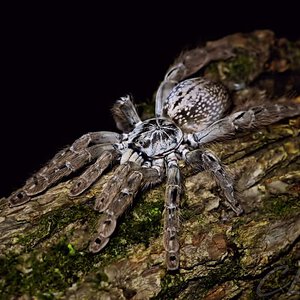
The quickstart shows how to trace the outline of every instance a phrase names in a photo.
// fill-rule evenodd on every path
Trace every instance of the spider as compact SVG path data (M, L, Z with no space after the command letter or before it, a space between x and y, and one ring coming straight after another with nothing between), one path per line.
M111 178L96 198L94 208L101 213L96 234L90 242L89 250L95 254L106 246L117 225L117 220L129 207L139 190L162 182L166 179L163 240L166 256L166 265L168 270L175 270L179 268L179 231L180 227L179 214L180 197L183 191L182 177L178 163L181 159L198 171L208 170L212 173L222 192L226 204L239 216L243 211L238 200L233 177L227 173L221 162L212 151L206 149L207 144L223 139L232 138L239 133L276 122L284 118L300 114L300 106L296 104L267 103L229 114L231 103L228 91L222 84L200 77L192 78L190 77L210 61L216 59L225 59L233 55L226 51L213 57L208 57L204 49L198 48L184 52L177 60L166 74L156 93L155 117L142 121L137 112L130 96L121 97L113 106L112 111L117 127L122 133L101 131L88 133L79 138L69 147L56 154L51 161L28 180L23 187L14 193L8 198L11 206L20 205L28 201L34 196L41 193L64 177L88 165L82 174L73 180L69 195L74 197L84 192L112 165L118 163Z

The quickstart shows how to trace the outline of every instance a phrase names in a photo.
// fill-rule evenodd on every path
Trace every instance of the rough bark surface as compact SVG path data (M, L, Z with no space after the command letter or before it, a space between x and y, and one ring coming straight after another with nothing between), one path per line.
M213 179L206 172L194 173L182 164L185 181L185 194L182 205L181 252L181 267L177 272L167 272L164 263L164 249L162 241L162 218L164 191L164 184L139 194L131 210L120 220L118 228L109 244L100 254L94 255L88 252L88 243L94 232L99 216L93 209L93 200L112 173L105 174L87 193L72 199L68 196L71 180L60 183L22 206L10 208L5 198L0 199L0 299L203 299L299 299L300 265L300 117L286 120L229 141L225 141L211 146L235 177L245 214L237 217L223 205L222 196ZM216 61L205 67L204 76L220 80L231 89L245 87L232 93L235 104L247 105L250 99L281 96L285 94L297 95L299 91L300 51L299 42L291 42L284 39L277 40L271 31L258 31L247 35L237 34L206 44L206 49L229 46L234 56L225 61ZM300 97L291 97L290 101L300 102ZM262 89L266 91L267 96L261 94ZM246 86L252 81L251 88Z

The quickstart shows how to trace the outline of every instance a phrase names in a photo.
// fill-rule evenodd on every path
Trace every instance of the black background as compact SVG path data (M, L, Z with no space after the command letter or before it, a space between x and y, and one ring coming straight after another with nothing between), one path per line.
M207 40L213 40L234 32L249 32L256 29L273 29L278 37L284 36L293 40L300 37L297 9L286 2L279 5L273 3L272 7L262 8L261 4L242 2L228 6L228 4L206 3L199 1L196 6L189 3L173 4L163 7L158 4L149 6L143 2L138 6L113 3L110 8L75 5L64 7L59 6L37 7L13 7L4 12L6 16L2 30L2 71L1 116L0 120L1 140L1 152L0 161L1 171L0 196L6 196L21 185L33 172L39 168L59 150L86 132L104 130L116 130L109 110L117 98L131 92L137 102L151 98L165 72L176 56L185 47L190 47Z

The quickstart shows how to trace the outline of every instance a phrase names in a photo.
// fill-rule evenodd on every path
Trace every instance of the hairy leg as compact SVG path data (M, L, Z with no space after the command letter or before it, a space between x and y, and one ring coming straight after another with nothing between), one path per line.
M212 173L217 183L221 188L227 203L230 208L239 216L243 211L238 201L237 193L234 188L234 180L232 176L227 172L221 162L212 152L207 150L197 149L186 154L186 161L190 164L195 168L199 170L207 170Z
M104 151L101 155L96 161L96 162L86 169L86 171L73 181L73 184L70 190L69 195L72 196L77 196L82 193L90 187L102 174L108 167L118 156L118 152L114 150L110 150L112 151Z
M117 128L121 130L126 133L130 132L137 123L141 122L141 120L137 113L133 103L130 96L126 96L121 98L117 100L112 109L113 116L117 126Z
M180 226L179 217L179 205L181 193L181 178L179 169L176 158L174 153L167 158L167 178L165 198L164 223L164 245L166 252L166 262L168 270L174 270L178 269L179 265L179 246L178 235Z
M20 205L30 200L32 196L39 194L64 177L79 169L101 155L105 151L110 151L114 150L112 143L116 143L120 141L120 135L113 132L92 132L84 135L78 139L69 147L56 154L52 160L29 179L28 179L23 187L11 195L8 199L11 205L14 206Z
M105 247L116 227L118 217L122 215L130 205L135 197L141 186L143 186L151 180L155 183L159 182L160 174L155 168L144 168L132 162L128 162L121 165L115 170L113 178L109 181L98 199L96 200L95 209L103 213L99 221L97 233L90 244L90 252L96 253Z
M129 175L132 170L132 166L130 164L126 163L118 166L115 170L113 174L113 177L107 182L102 191L100 195L96 198L94 206L94 209L100 212L104 212L107 208L110 203L118 194L121 189L122 186L124 181L126 181Z
M292 103L290 104L271 104L263 106L259 106L253 107L246 111L239 111L215 122L202 131L188 135L187 139L191 144L192 146L196 146L223 139L234 138L236 134L271 124L285 118L300 115L300 104Z

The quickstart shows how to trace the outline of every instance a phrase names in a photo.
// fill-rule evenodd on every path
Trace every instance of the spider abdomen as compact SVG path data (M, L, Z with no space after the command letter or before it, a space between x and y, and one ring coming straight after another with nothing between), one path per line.
M221 118L228 109L231 104L227 90L222 84L213 82L200 77L198 78L188 79L181 82L175 86L166 100L164 106L164 114L168 116L186 132L194 132L199 131L208 126L208 125Z

